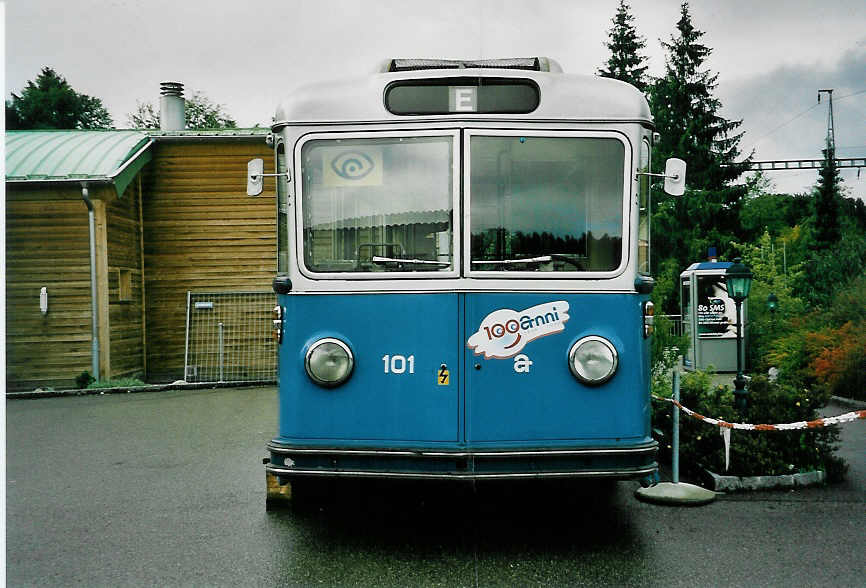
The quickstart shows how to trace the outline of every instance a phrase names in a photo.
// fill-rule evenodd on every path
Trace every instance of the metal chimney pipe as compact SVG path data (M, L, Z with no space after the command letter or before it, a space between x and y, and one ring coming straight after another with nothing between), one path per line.
M184 130L186 125L185 116L185 101L183 97L183 84L179 82L165 81L160 83L160 130L165 131L171 131Z

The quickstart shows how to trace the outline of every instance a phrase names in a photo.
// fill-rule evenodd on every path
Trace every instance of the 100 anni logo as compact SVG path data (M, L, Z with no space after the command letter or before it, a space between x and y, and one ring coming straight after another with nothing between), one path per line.
M503 359L515 356L530 342L541 337L562 332L569 317L568 313L569 305L566 301L555 301L534 306L521 311L509 309L499 309L488 314L482 321L477 332L470 336L467 342L468 347L475 350L476 355L484 355L485 359L495 358Z

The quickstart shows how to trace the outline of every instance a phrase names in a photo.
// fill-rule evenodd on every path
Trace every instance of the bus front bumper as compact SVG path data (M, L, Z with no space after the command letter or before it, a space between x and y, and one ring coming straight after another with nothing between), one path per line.
M272 442L266 446L271 456L266 462L266 472L283 483L294 477L344 477L367 478L440 479L459 480L557 478L599 478L622 479L644 478L655 473L658 468L655 458L658 448L656 440L625 447L596 447L572 449L490 450L425 450L321 448L299 447Z

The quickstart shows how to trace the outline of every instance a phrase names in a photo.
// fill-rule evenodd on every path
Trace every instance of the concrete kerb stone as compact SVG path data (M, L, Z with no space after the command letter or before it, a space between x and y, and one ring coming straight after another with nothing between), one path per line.
M255 380L253 381L225 382L213 382L191 383L180 381L167 384L159 384L139 386L131 386L111 388L56 390L37 389L32 391L12 392L6 392L6 399L29 399L76 396L157 392L175 390L185 390L208 389L239 387L250 387L276 385L273 380Z
M832 400L839 404L855 410L862 410L866 409L866 402L854 399L852 399L836 396L831 396Z
M705 470L713 489L717 492L730 492L755 490L790 489L800 487L805 487L823 484L826 480L826 473L822 470L784 475L770 476L729 476L721 475Z

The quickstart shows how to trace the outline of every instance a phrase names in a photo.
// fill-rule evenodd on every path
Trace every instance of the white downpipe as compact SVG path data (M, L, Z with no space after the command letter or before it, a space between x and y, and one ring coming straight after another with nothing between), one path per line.
M82 185L82 197L88 209L89 227L90 263L91 289L92 327L92 361L91 372L94 379L100 380L99 367L99 341L98 336L99 330L96 265L95 219L92 201L90 200L87 185Z

